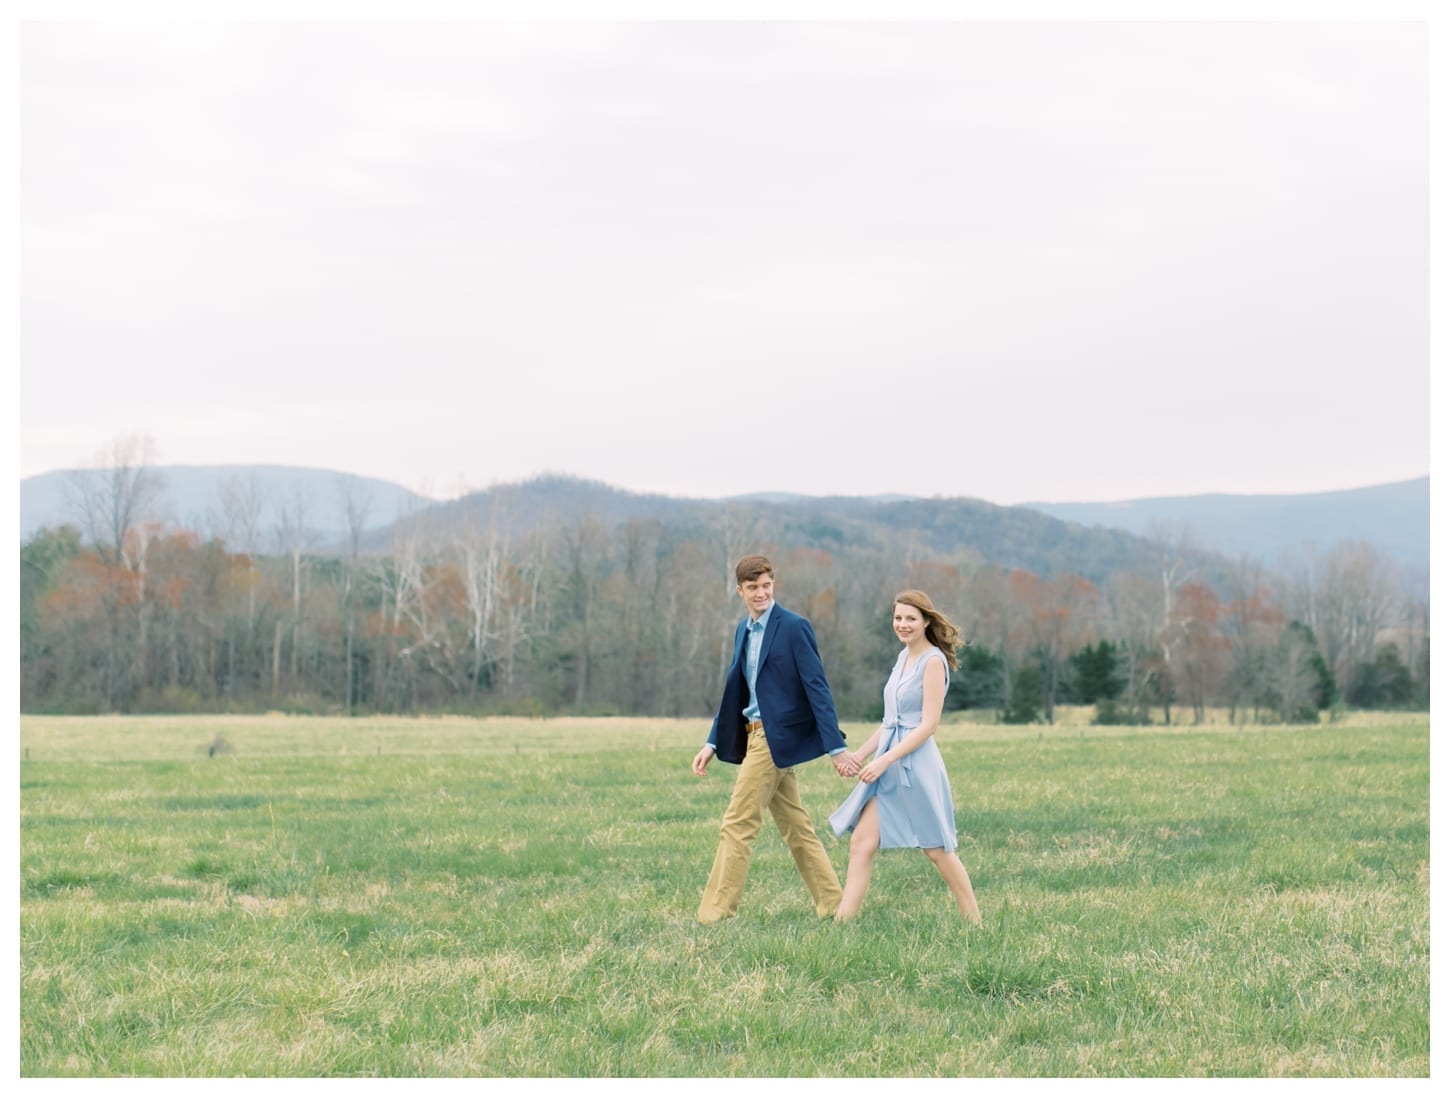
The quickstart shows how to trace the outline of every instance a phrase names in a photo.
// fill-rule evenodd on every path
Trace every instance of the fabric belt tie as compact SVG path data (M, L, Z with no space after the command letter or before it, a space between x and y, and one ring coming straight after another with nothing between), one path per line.
M878 754L882 754L891 749L901 738L903 730L899 722L893 724L886 734L884 741L879 749ZM902 784L907 788L911 788L910 774L912 762L912 755L908 754L897 761L896 765L900 767Z

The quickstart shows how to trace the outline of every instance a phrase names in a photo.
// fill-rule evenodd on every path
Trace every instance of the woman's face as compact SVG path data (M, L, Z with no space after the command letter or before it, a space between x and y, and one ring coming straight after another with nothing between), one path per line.
M893 628L903 644L909 645L915 640L925 635L925 621L921 611L909 604L895 603L893 613Z

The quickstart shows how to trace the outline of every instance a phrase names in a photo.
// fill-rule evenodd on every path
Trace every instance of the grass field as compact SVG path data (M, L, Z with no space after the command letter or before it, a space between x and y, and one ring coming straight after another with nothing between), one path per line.
M960 852L977 888L985 925L966 928L927 860L912 851L883 852L861 917L843 926L816 919L784 845L768 824L758 843L740 918L707 928L692 921L735 770L716 763L704 780L688 773L704 724L645 720L345 720L286 718L21 718L20 1058L22 1076L1427 1076L1429 1071L1429 728L1425 716L1307 728L1029 729L950 725L939 736L956 794ZM820 760L800 769L803 795L841 872L846 851L823 821L850 786ZM207 755L219 734L233 750Z

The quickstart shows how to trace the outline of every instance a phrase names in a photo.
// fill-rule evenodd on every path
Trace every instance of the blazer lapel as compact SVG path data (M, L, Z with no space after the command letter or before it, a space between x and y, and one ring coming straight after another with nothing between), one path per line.
M764 665L773 640L778 631L781 618L780 607L776 604L770 614L762 639L757 668L757 677L760 669Z
M736 625L738 634L736 640L734 661L743 677L745 673L749 631L749 618Z

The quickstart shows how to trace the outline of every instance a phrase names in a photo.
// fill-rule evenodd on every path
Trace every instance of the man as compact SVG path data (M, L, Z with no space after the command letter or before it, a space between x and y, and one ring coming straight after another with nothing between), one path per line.
M716 857L696 918L705 924L735 915L742 895L753 845L768 807L787 843L820 917L833 916L843 894L836 874L800 800L793 767L828 753L841 777L850 777L859 770L846 749L810 621L775 603L773 566L765 556L749 555L736 565L737 591L749 614L737 627L733 659L708 740L693 761L694 773L703 777L712 757L741 765L723 822Z

